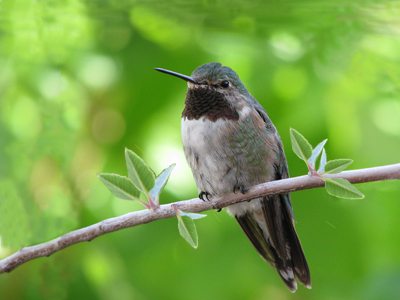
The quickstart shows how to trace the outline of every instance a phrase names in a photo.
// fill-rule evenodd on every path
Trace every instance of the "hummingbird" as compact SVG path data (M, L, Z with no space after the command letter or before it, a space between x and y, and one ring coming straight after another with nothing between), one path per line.
M199 194L199 198L206 201L211 196L220 196L233 192L245 193L251 186L274 180L289 178L288 167L280 136L265 110L247 90L235 71L217 62L212 62L197 67L190 76L159 68L155 70L186 80L188 85L181 123L181 131L183 147L186 159L191 168ZM271 265L278 273L291 292L295 292L297 288L296 279L306 287L311 289L311 282L309 268L299 239L294 226L294 216L289 193L281 193L227 206L226 211L235 218L246 235L261 257Z

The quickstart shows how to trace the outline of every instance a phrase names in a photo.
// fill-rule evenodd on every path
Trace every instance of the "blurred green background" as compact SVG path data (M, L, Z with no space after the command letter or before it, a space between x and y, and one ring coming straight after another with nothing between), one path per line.
M353 158L352 169L399 163L400 156L400 6L398 1L235 1L213 0L191 1L141 1L129 0L87 1L71 0L59 1L5 0L0 3L0 257L4 258L22 247L44 242L76 229L141 208L139 204L115 199L96 177L97 172L126 173L123 147L128 147L144 158L157 173L173 162L177 165L161 198L162 204L196 197L197 191L189 169L184 159L180 138L180 123L187 84L181 80L154 71L153 67L161 67L189 75L198 66L207 62L218 61L236 70L247 88L266 109L281 135L286 151L291 177L306 174L306 167L290 149L289 127L297 128L314 146L327 137L327 159ZM356 185L366 196L364 200L352 201L330 197L323 188L292 193L297 229L310 266L313 289L308 291L302 285L294 295L288 291L277 274L258 255L233 219L224 212L209 211L207 218L196 221L199 235L199 248L195 251L179 236L176 219L167 219L101 236L90 243L77 244L50 256L26 263L10 273L0 275L1 299L339 299L400 299L400 189L399 180Z

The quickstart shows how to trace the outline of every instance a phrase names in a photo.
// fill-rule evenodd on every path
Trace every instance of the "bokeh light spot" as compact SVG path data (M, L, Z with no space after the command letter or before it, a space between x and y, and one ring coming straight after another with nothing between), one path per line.
M38 86L41 93L46 99L52 100L58 97L65 88L66 86L66 82L65 78L62 77L61 70L52 70L43 73L40 78Z
M131 33L129 28L127 27L119 27L115 26L113 27L106 27L102 33L102 40L105 45L111 50L114 51L118 51L124 48L128 43L130 39Z
M87 57L81 62L81 66L78 75L81 80L88 86L94 89L105 90L114 84L117 79L118 75L118 69L116 64L112 58L106 56L98 55L92 55Z
M41 132L42 126L42 122L39 110L36 103L27 97L21 97L15 103L11 112L11 116L10 120L11 124L11 129L14 135L18 138L23 139L27 139L34 138Z
M383 100L376 104L376 105L372 112L373 116L373 120L375 124L379 129L388 134L395 135L400 135L400 104L399 100L387 99L388 100Z
M270 43L272 47L273 52L275 56L283 60L290 61L295 61L301 57L304 53L304 50L299 39L291 34L284 32L280 32L282 33L277 33L273 35L270 39Z
M108 145L113 144L120 140L123 136L125 132L126 126L125 121L122 116L118 111L110 109L106 109L98 112L95 115L92 122L92 130L95 140L101 144L105 144Z
M370 34L365 36L364 40L362 42L362 46L369 51L376 53L380 55L389 59L398 59L400 56L400 43L399 39L394 39L390 36L384 35Z

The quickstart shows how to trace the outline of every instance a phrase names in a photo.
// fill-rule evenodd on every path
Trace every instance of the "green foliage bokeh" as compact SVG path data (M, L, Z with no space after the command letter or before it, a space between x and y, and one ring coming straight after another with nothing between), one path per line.
M308 171L290 148L289 127L297 128L314 146L326 137L328 159L352 158L354 169L400 162L400 37L398 28L400 5L393 1L232 1L214 0L192 1L88 1L72 0L58 1L6 0L0 2L0 235L0 257L4 258L22 247L44 242L76 229L141 208L140 204L116 199L96 177L99 172L126 174L123 148L128 147L139 155L158 173L173 163L177 164L160 199L162 204L196 197L197 189L184 159L180 138L180 122L186 88L184 81L154 71L153 67L161 67L189 75L199 65L213 61L229 66L237 72L248 89L265 108L279 131L285 147L291 176L303 175ZM292 200L297 222L296 226L310 266L313 289L308 290L301 286L294 295L288 291L277 274L259 257L234 220L224 212L207 211L208 218L196 221L199 237L199 247L196 251L179 236L176 219L163 220L105 235L91 242L75 245L46 258L37 259L21 266L9 274L0 275L1 299L397 299L400 279L400 189L398 180L356 185L365 196L363 200L333 199L323 188L292 193Z

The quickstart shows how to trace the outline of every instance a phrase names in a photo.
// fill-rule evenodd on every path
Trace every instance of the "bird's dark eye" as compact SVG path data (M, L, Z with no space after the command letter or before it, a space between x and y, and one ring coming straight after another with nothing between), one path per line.
M207 81L204 81L200 82L200 85L208 85L208 82Z
M229 81L224 81L222 82L221 82L220 86L223 88L228 88L229 86Z

